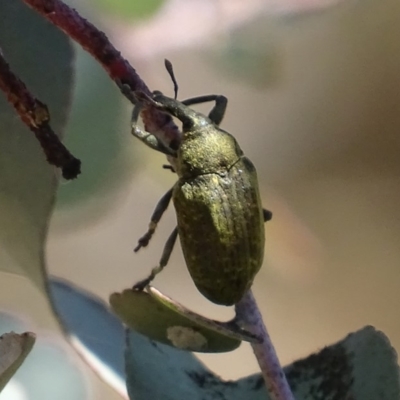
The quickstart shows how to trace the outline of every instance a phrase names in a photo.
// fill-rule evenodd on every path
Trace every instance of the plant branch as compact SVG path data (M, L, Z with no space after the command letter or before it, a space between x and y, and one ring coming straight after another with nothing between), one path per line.
M252 348L260 367L266 386L268 392L273 400L295 400L279 361L273 345L267 330L263 322L261 314L251 290L235 306L237 323L242 327L246 329L261 339L261 343L251 343Z
M135 92L141 92L151 95L150 90L127 60L122 57L120 53L111 43L105 34L88 21L81 16L76 10L69 7L60 0L22 0L28 5L64 32L72 39L79 43L83 49L90 53L102 66L113 80L118 86L123 94L133 103L137 103L135 96ZM140 112L147 131L156 135L168 145L173 141L180 141L180 133L170 116L157 110L152 105L145 105Z
M24 83L11 71L10 67L4 58L0 48L0 89L4 91L8 101L12 104L21 119L35 135L39 142L46 156L48 162L53 165L62 169L62 174L65 179L74 179L79 175L81 163L79 159L75 158L61 142L50 126L50 117L47 106L31 94Z

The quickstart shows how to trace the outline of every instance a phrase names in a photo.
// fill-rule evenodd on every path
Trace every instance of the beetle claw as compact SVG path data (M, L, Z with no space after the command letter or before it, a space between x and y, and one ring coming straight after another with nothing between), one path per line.
M151 238L153 233L148 233L138 240L138 245L134 248L134 252L138 252L142 247L146 247L148 244Z
M157 222L156 222L152 220L149 225L149 229L148 230L138 241L138 245L134 248L134 252L140 251L138 250L143 247L147 247L152 237L155 232L157 226Z
M142 280L136 283L132 288L133 290L138 291L142 291L150 284L151 280L152 279L147 278L147 279Z

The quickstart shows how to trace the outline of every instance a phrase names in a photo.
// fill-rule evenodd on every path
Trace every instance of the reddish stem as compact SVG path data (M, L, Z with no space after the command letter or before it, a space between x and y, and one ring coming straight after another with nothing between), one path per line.
M55 0L23 0L30 6L63 31L71 38L77 42L88 52L101 63L113 80L118 81L123 84L127 84L133 91L141 91L150 94L148 87L143 82L137 74L134 68L122 57L120 53L109 41L105 34L88 21L79 15L77 11L71 8L62 2Z
M47 157L47 161L51 164L62 169L62 174L65 179L74 179L79 175L81 162L73 156L61 142L50 126L50 116L46 105L34 97L29 91L26 86L11 70L0 50L0 88L4 91L9 102L12 104L22 120L34 133Z
M123 58L120 53L110 42L106 35L92 24L78 14L76 10L69 7L60 0L22 0L27 4L64 32L71 38L81 45L83 49L90 53L103 67L120 88L122 92L131 102L136 103L134 92L143 92L149 95L151 94L149 89L126 59ZM170 116L155 109L152 106L146 105L141 114L147 131L154 134L160 135L162 139L166 139L167 144L174 140L179 139L179 133Z

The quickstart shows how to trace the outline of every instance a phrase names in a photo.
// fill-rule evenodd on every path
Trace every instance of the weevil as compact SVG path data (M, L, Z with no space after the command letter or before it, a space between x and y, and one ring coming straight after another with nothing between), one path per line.
M270 220L272 216L271 212L262 208L259 191L256 170L252 163L244 154L233 136L219 127L227 108L227 98L221 95L209 95L192 98L182 101L177 101L177 84L172 69L172 65L166 60L165 64L174 84L175 98L170 98L157 91L150 96L140 93L135 93L140 103L134 107L132 115L132 134L144 142L148 146L173 158L173 170L178 176L178 181L159 201L151 218L148 231L139 241L135 251L147 246L164 212L172 199L176 210L177 225L166 242L159 265L153 269L148 277L135 285L134 289L143 290L167 264L178 235L189 272L198 290L208 299L214 303L222 305L233 305L239 301L250 287L263 262L264 244L264 222ZM155 136L141 129L137 123L142 104L151 106L182 121L182 138L177 150L166 146ZM215 104L207 116L193 110L190 106L214 100Z

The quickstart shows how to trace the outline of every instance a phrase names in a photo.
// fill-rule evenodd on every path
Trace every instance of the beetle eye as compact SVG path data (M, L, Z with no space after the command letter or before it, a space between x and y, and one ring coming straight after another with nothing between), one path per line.
M169 144L169 146L172 150L177 151L179 149L180 141L176 139L172 140Z
M194 121L190 118L186 118L184 122L183 120L182 127L183 132L188 131L193 128L194 124Z

